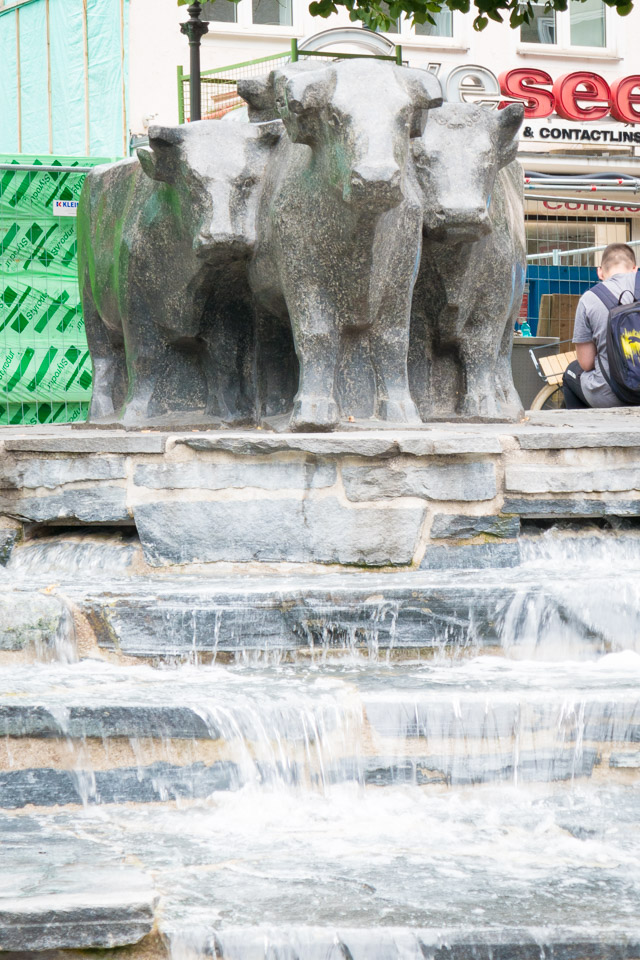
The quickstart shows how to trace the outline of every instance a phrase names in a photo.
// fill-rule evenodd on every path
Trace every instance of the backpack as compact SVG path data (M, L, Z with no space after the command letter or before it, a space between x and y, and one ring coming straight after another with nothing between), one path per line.
M602 282L590 289L597 296L609 311L606 339L609 370L608 375L598 357L598 364L604 378L615 395L626 406L640 405L640 270L636 275L632 302L622 303L623 296L632 291L623 291L619 298L615 297L606 285Z

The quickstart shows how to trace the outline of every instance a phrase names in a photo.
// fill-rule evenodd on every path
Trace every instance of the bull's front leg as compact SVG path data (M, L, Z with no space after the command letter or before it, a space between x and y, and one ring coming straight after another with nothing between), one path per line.
M462 334L459 347L465 387L464 395L460 411L462 416L475 419L500 419L502 414L495 374L495 344L490 331L481 322L471 322Z
M341 414L335 398L335 384L339 343L339 333L335 310L320 297L306 296L304 304L289 307L295 347L300 369L298 390L295 398L290 425L292 431L327 431L337 428Z
M421 419L410 392L408 374L409 320L398 323L396 318L387 316L379 319L372 329L369 337L372 362L376 381L376 415L382 420L400 423L417 424Z

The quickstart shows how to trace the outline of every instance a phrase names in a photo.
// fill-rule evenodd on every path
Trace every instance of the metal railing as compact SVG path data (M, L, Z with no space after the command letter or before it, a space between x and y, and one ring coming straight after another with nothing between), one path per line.
M353 59L374 59L388 61L402 65L402 46L396 45L394 56L378 54L340 53L333 51L307 51L298 47L298 41L294 38L291 42L290 50L256 59L201 72L200 76L201 92L201 119L217 119L245 103L237 94L237 84L240 79L267 76L274 67L303 59L328 58L336 60ZM181 65L177 69L179 124L188 122L190 118L190 76L184 73Z

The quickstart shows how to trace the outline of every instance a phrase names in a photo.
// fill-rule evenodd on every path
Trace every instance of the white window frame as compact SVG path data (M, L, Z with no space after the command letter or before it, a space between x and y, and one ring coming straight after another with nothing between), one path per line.
M457 52L466 52L470 49L467 37L467 18L456 11L452 11L452 37L429 36L416 34L414 26L405 17L400 17L400 29L398 33L380 32L392 42L405 47L439 50L447 50Z
M299 0L291 0L292 10L292 26L277 24L270 25L262 24L254 24L252 18L252 0L240 0L237 4L237 22L227 22L210 20L208 33L202 38L205 43L208 37L214 38L221 35L230 36L228 35L248 37L300 38L304 36L299 8Z
M611 60L621 60L618 50L617 23L615 10L603 5L605 12L605 28L606 46L602 47L570 45L570 10L562 11L555 11L557 42L553 44L547 43L530 43L519 41L517 48L517 53L524 56L555 57L566 59L578 59L583 61L592 59Z

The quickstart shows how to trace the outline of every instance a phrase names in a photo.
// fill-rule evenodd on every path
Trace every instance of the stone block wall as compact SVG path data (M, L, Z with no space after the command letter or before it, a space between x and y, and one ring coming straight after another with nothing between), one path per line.
M517 562L521 520L640 515L640 418L630 410L582 423L563 411L561 418L515 425L442 426L418 432L373 432L309 435L189 432L181 434L41 428L28 432L0 431L0 544L5 562L17 536L45 527L135 526L149 568L192 565L249 564L258 569L286 564L376 568L427 568L512 565Z

